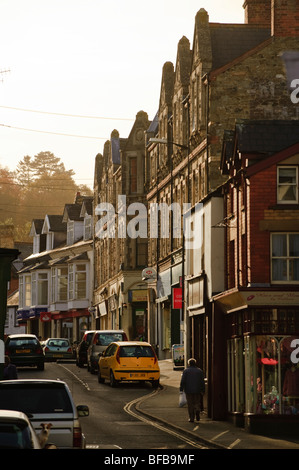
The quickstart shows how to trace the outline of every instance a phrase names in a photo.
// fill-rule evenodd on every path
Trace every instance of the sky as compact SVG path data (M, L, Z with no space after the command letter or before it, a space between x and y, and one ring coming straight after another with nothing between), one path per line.
M103 152L103 146L115 128L123 139L128 137L137 113L141 110L147 112L150 121L158 111L163 63L170 61L175 65L178 41L184 36L188 38L192 48L195 15L202 7L207 11L211 22L230 23L244 23L243 0L153 0L149 2L144 0L0 0L0 122L0 166L14 171L21 160L28 155L32 157L43 151L50 151L63 162L66 170L74 170L76 183L93 187L95 155Z

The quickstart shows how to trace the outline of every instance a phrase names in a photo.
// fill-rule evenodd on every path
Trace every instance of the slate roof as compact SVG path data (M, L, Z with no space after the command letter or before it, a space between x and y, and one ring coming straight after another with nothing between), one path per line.
M244 153L260 153L270 155L285 149L299 142L299 121L295 120L256 120L252 121L244 120L236 121L236 131L238 143L238 149Z
M267 28L262 28L257 26L245 24L231 24L209 23L210 27L210 31L212 51L212 70L222 67L238 57L254 48L271 37L271 30Z
M66 223L65 223L62 221L63 217L62 215L47 215L47 217L49 221L49 229L54 232L65 232L67 229Z

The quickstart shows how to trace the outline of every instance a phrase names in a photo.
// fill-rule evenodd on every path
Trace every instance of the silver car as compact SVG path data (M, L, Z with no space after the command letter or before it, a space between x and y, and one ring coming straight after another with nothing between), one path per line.
M30 420L37 434L42 430L41 423L52 423L51 427L49 441L57 447L65 449L86 448L85 436L82 432L79 417L90 415L87 405L75 406L70 390L65 382L58 380L43 380L25 379L21 380L0 381L0 401L2 409L20 411L26 414Z
M74 355L72 346L68 338L49 338L45 343L43 349L45 357L45 361L49 362L50 361L55 361L63 359L74 359Z
M37 435L28 417L22 412L11 410L4 410L0 409L0 449L42 449Z
M89 372L94 373L98 373L98 364L99 358L101 354L107 347L111 342L122 341L127 341L127 336L124 330L96 330L93 335L89 346L87 350L87 367Z

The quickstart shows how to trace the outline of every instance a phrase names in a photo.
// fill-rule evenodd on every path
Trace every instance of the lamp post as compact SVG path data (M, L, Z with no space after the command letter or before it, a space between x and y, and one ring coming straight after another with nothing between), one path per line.
M14 249L10 249L0 248L0 343L2 347L0 350L0 354L3 349L4 341L4 329L6 316L7 306L7 284L11 277L11 265L12 261L16 259L19 254L20 254L18 250ZM4 358L0 357L0 380L3 380L4 364Z

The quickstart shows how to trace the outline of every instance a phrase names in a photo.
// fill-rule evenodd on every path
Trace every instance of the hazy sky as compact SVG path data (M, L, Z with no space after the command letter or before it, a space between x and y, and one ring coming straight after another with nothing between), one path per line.
M192 46L195 15L200 8L206 8L211 22L232 23L244 23L244 0L150 0L0 0L0 27L1 49L0 71L10 71L0 74L0 146L0 165L14 171L18 163L26 155L33 156L43 151L50 151L63 162L67 170L74 169L77 183L93 185L95 155L103 152L103 144L110 136L112 130L117 129L122 137L128 136L136 115L142 109L152 120L158 108L163 63L170 61L175 64L178 43L182 36L187 36Z

